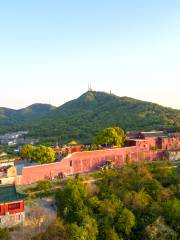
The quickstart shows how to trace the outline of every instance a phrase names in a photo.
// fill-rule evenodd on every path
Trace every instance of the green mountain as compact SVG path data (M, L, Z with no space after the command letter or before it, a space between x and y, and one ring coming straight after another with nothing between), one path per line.
M126 130L149 130L169 128L173 128L175 125L180 123L180 110L168 108L156 104L127 97L119 97L115 95L102 92L88 91L78 98L68 102L59 107L55 107L43 104L35 104L22 110L15 110L0 108L0 132L18 130L29 130L31 136L36 136L55 141L55 139L64 142L74 139L83 142L87 142L92 140L94 136L100 129L111 126L119 126Z
M56 107L46 104L37 103L19 110L15 110L7 108L0 108L0 133L4 133L8 131L11 131L23 129L27 128L28 129L29 128L24 126L29 126L35 122L48 115L50 111L54 109Z

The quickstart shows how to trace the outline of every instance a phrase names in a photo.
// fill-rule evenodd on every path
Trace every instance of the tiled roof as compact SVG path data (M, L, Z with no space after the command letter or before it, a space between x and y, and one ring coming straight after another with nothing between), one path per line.
M140 134L144 135L146 137L162 137L166 138L171 137L179 137L180 136L180 132L168 133L161 131L153 131L151 132L140 132Z
M19 193L17 193L15 185L1 185L0 188L0 203L4 203L8 202L19 201L24 199L28 196L27 195Z
M15 161L15 158L14 158L7 156L0 156L0 162L4 162L2 163L7 162L11 162Z
M139 133L146 137L159 137L166 136L168 135L161 131L153 131L151 132L143 132Z
M161 137L164 138L175 138L180 137L180 132L175 132L177 133L169 133Z

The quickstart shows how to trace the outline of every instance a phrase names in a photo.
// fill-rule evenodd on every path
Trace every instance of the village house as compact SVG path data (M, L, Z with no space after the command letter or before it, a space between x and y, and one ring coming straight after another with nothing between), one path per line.
M12 165L10 166L14 166L15 158L16 157L11 157L7 155L8 154L3 152L1 153L0 154L0 167Z
M15 182L15 180L17 175L17 171L15 166L9 165L8 166L4 166L0 167L0 185L7 184L14 184Z
M0 187L0 227L12 227L21 224L23 224L25 216L24 207L24 200L26 196L26 195L18 193L16 190L16 189L15 185L3 185L1 186Z

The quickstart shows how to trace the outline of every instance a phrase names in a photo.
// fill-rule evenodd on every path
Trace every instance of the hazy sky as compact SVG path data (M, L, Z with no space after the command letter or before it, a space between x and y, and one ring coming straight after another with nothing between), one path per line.
M87 90L89 82L94 90L111 91L120 96L128 96L161 104L180 109L180 0L174 0L10 0L0 1L0 106L5 106L15 108L23 107L35 102L43 102L60 105L66 101L77 97Z

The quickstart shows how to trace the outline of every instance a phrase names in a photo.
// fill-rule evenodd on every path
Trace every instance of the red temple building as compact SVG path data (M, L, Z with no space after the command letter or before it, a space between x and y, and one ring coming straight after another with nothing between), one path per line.
M15 186L16 185L1 185L0 188L0 227L12 227L16 225L22 224L24 221L25 216L24 209L24 200L26 196L26 195L18 193L17 192Z

